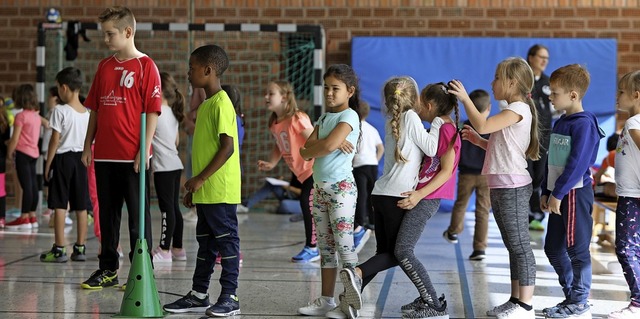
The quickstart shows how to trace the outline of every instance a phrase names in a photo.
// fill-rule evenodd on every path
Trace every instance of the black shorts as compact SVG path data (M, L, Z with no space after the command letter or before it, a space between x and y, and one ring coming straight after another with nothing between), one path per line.
M60 154L56 154L52 163L49 182L48 208L53 209L67 209L67 202L72 211L87 209L88 184L87 175L87 170L81 160L82 152L67 152Z

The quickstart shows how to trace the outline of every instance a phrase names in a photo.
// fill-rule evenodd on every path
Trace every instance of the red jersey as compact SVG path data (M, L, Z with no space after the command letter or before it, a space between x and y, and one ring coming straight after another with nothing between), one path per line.
M140 146L140 130L141 114L155 112L160 114L162 99L161 82L158 69L152 59L147 56L120 61L114 55L101 61L84 104L88 108L97 112L97 123L95 139L95 150L94 157L96 161L133 162Z

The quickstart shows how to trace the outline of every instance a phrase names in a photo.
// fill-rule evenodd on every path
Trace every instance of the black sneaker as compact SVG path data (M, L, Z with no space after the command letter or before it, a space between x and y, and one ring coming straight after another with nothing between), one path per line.
M72 261L82 261L82 262L86 261L85 246L86 245L80 245L74 244L72 253L71 258Z
M469 257L470 260L484 260L486 257L485 251L479 250L474 250L472 254Z
M199 312L201 313L207 310L211 305L209 301L208 294L206 298L201 299L193 295L189 292L188 294L174 302L163 306L163 309L168 312L173 313Z
M210 317L223 317L239 315L240 313L239 300L237 296L233 295L225 295L220 296L215 304L206 310L205 314Z
M458 236L457 234L448 232L448 230L445 230L443 233L443 238L450 243L456 244L457 242L458 244Z
M93 272L89 279L82 283L81 287L85 289L101 289L105 287L113 286L118 284L118 277L117 272L113 271L105 270L98 270Z
M40 262L44 262L63 263L68 261L68 257L66 253L66 248L64 247L59 247L54 244L50 251L45 252L40 255Z

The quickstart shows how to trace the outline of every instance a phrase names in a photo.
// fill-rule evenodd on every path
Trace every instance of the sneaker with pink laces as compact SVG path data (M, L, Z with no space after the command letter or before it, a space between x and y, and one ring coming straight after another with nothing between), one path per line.
M30 221L32 229L33 228L38 228L39 226L37 219L37 217L33 216L34 217L30 217Z
M172 248L171 251L172 259L176 261L186 261L187 259L186 250L182 248Z
M164 250L159 247L157 247L152 250L153 263L171 263L172 259L171 252L167 250L167 251Z
M19 217L11 222L10 222L5 225L5 228L9 230L30 230L32 229L32 225L29 217Z

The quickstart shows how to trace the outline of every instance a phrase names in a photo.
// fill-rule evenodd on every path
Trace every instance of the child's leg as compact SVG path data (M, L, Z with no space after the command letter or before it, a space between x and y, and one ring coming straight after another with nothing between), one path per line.
M87 168L87 175L89 196L93 210L94 228L94 233L96 237L100 240L101 239L100 218L100 209L98 200L98 196L96 182L95 168L95 164L92 157L91 164ZM94 146L92 144L91 148L93 153Z
M480 175L476 175L475 178L476 205L475 216L476 220L475 223L473 248L474 250L485 251L488 245L488 233L489 211L491 206L489 190L486 176Z
M77 226L76 224L77 230L77 237L76 244L80 246L85 244L86 241L88 224L87 219L87 210L78 210L76 211L77 221Z
M360 226L364 225L364 221L368 213L367 206L369 203L367 200L368 196L367 189L367 175L366 170L367 166L362 166L353 168L353 175L357 189L358 194L355 212L354 219L354 229Z
M360 265L356 268L356 272L362 279L362 289L376 276L378 272L397 266L398 262L394 254L397 235L404 216L406 211L396 206L399 198L395 197L374 195L372 197L374 205L375 220L376 254Z
M512 296L517 298L524 303L530 304L532 299L533 289L524 288L535 286L536 266L535 259L530 244L530 239L528 225L529 197L530 199L532 189L530 184L525 186L511 189L491 189L491 200L494 211L494 216L499 227L503 241L509 253L511 277L512 281Z
M117 251L120 235L120 228L123 200L126 189L123 185L125 165L128 167L133 165L127 163L96 162L95 165L96 180L101 216L99 220L101 232L101 252L99 256L99 268L102 270L116 271L119 267L119 255Z
M447 231L452 234L458 234L462 232L464 228L464 219L469 199L475 186L475 175L467 174L459 174L458 178L457 193L457 197L453 206L451 216L450 224Z
M335 252L335 241L333 237L328 209L331 205L331 194L327 190L331 184L320 182L315 184L313 200L313 222L314 220L318 248L321 255L321 275L322 287L321 295L325 297L333 298L337 276L337 269L338 263Z
M250 196L247 200L243 202L243 205L249 208L253 207L255 205L261 201L268 198L274 194L278 199L284 193L284 189L280 186L274 186L267 182L265 182L261 188Z
M22 201L21 207L22 217L31 217L31 215L35 216L35 212L37 205L37 190L35 170L35 165L36 159L18 151L16 154L16 159L15 163L17 176L20 184L23 190Z
M218 251L222 257L221 263L222 267L221 275L219 281L222 287L221 294L225 294L236 295L237 286L238 286L237 280L239 272L239 248L238 226L236 212L237 205L231 204L198 204L197 208L198 220L196 226L196 237L199 244L196 261L196 266L193 277L192 289L197 292L207 294L209 285L215 262Z
M592 279L591 257L589 248L591 241L593 223L592 212L594 197L593 189L590 184L577 189L572 189L562 202L560 208L567 230L566 243L568 256L571 262L571 270L573 274L573 280L569 282L571 286L570 300L575 303L586 304L589 296Z
M312 175L302 183L300 199L300 203L302 212L305 231L305 246L310 247L316 247L317 241L316 232L315 225L311 211L312 193L314 181Z
M65 235L64 231L65 225L66 209L55 209L53 219L54 217L54 231L55 245L59 247L64 247L66 244L65 239Z
M630 292L631 306L640 307L640 239L637 235L637 230L640 229L640 198L622 197L618 197L616 213L616 253L619 261L622 267L625 278L629 286Z
M170 249L175 227L175 215L173 211L174 207L173 201L175 197L174 195L175 187L172 174L174 172L154 172L153 176L155 188L158 200L158 203L161 214L161 229L159 245L162 250L167 251Z
M422 200L409 212L404 217L399 231L394 253L398 261L400 266L416 287L422 299L429 304L439 308L440 304L435 289L423 264L415 257L414 250L416 245L422 234L427 222L437 211L440 204L440 199L434 200Z
M343 268L354 268L358 262L358 256L355 252L353 232L354 228L354 216L358 194L358 190L353 178L350 177L342 181L333 184L333 188L323 188L328 192L332 199L328 207L329 219L333 240L341 261Z
M0 172L0 219L2 219L6 218L6 177L5 172ZM2 163L3 166L4 164L5 159L0 159Z
M550 213L548 221L547 232L545 239L544 251L550 263L558 276L558 280L561 286L566 299L569 300L571 293L571 284L573 281L573 273L570 259L567 254L567 236L564 216L556 214Z
M123 163L121 170L123 176L122 181L123 184L117 186L124 189L124 199L127 206L131 251L128 255L131 262L136 243L140 236L139 232L140 196L139 189L140 174L135 172L131 163ZM144 198L145 204L144 216L145 222L144 229L145 233L144 236L149 248L153 247L152 242L151 223L151 219L149 205L149 175L145 174L145 196Z
M174 187L172 197L173 195L173 212L175 219L175 225L172 240L172 247L179 249L183 247L183 231L184 225L182 215L180 208L180 185L182 170L178 170L173 172L173 183Z

